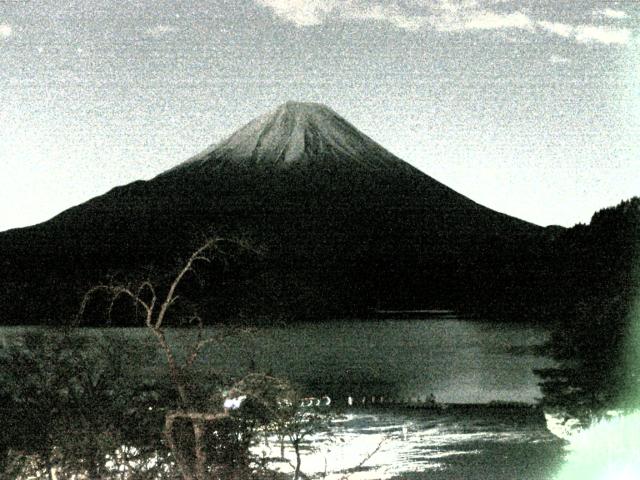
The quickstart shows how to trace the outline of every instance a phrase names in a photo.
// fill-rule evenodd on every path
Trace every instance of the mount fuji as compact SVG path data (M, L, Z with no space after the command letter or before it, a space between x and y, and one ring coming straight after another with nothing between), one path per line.
M227 288L221 284L211 296L220 315L278 316L306 319L340 315L360 315L368 309L434 307L472 309L490 297L497 303L503 295L527 295L531 291L506 288L504 284L529 275L512 272L523 256L528 257L542 237L543 228L483 207L404 162L362 133L334 111L320 104L289 102L243 126L225 140L148 181L139 181L117 188L66 211L45 223L0 234L0 248L6 253L0 265L3 291L0 300L11 321L60 322L75 309L84 288L110 273L122 274L143 269L168 270L177 255L185 254L196 236L208 230L225 237L244 238L264 252L259 258L242 264L243 273L228 274Z

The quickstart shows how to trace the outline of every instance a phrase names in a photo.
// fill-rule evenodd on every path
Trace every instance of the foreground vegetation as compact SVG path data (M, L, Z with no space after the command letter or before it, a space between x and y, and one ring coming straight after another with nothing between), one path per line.
M640 311L637 303L640 296L640 198L636 197L617 206L597 212L589 225L578 225L561 233L554 243L550 264L557 266L548 281L548 294L544 303L554 334L546 352L559 362L558 368L540 370L545 404L561 409L587 423L613 408L632 409L640 406L640 377L637 373L640 347Z
M269 460L252 456L250 447L267 435L280 437L282 450L286 444L298 454L295 477L300 478L302 461L300 450L308 434L327 427L330 418L320 410L303 406L295 389L287 382L264 374L252 373L240 379L199 377L195 372L189 381L190 405L183 406L167 371L130 367L148 364L158 353L152 344L142 345L134 339L116 341L102 336L82 333L76 330L31 330L22 335L19 343L8 345L0 350L0 396L3 408L0 435L0 478L24 478L33 477L63 479L79 474L91 479L114 478L140 479L277 478L277 473L269 470ZM199 420L201 430L196 438L194 426Z
M79 324L97 295L102 294L97 306L106 305L109 318L122 299L133 305L132 314L141 319L155 341L146 348L131 342L114 342L81 334L74 328L26 333L21 343L9 345L2 349L0 359L0 393L4 410L0 451L0 468L9 479L44 475L53 480L81 476L92 479L109 478L181 478L185 480L203 480L211 478L275 478L276 474L268 469L268 459L254 459L249 450L259 435L276 434L284 448L284 441L290 442L296 454L294 480L301 477L301 446L308 434L326 426L327 419L311 407L304 407L296 391L288 382L265 374L253 373L240 379L202 378L197 375L194 365L202 348L215 340L203 337L204 323L193 304L189 305L190 313L185 320L184 306L175 317L194 330L193 341L187 349L178 349L167 339L166 328L185 285L195 280L197 264L211 264L221 252L222 239L208 239L192 253L167 284L155 285L150 279L97 285L86 293L77 320ZM163 376L129 366L147 363L156 356L156 349L163 353L166 368Z

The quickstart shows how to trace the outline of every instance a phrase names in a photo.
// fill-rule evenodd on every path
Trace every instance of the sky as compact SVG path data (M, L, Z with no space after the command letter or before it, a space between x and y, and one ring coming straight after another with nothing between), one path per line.
M587 222L595 211L640 193L640 2L584 0L370 0L0 0L0 231L41 222L74 205L126 183L155 176L217 142L247 122L289 100L323 102L396 155L459 192L488 207L542 225Z

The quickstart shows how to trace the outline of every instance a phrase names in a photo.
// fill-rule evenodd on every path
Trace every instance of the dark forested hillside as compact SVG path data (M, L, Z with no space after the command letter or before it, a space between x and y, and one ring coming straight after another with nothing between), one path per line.
M250 259L229 257L229 266L204 295L214 318L252 317L310 319L341 315L364 315L371 308L413 308L444 307L470 311L497 311L531 298L541 274L536 260L546 241L545 229L481 206L397 158L323 105L287 103L273 112L256 119L216 146L151 180L122 186L65 212L45 224L0 234L3 323L62 322L73 314L85 290L108 275L161 274L171 270L177 258L187 253L198 236L211 231L222 237L241 238L262 253Z
M633 327L640 319L635 317L633 307L640 291L640 198L636 197L595 213L589 225L578 225L560 233L553 243L552 257L554 272L548 287L548 306L555 320L551 351L560 362L560 368L542 372L545 378L544 389L548 395L547 401L580 410L596 410L621 400L625 393L640 386L640 377L630 375L626 357Z

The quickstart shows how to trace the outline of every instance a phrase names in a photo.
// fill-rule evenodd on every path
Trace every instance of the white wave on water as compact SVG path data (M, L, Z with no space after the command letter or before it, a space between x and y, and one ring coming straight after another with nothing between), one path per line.
M482 453L478 448L469 448L484 441L495 442L527 442L536 440L529 431L492 431L485 429L465 431L453 421L441 421L436 424L432 421L409 420L403 417L388 416L380 417L366 413L350 413L336 419L333 423L331 434L320 433L308 438L302 454L301 470L308 476L338 480L348 475L349 480L390 479L409 472L424 472L446 469L448 458L475 455ZM253 448L253 454L273 459L280 456L280 445L276 437L271 437ZM274 461L271 465L282 472L292 472L295 464L295 451L287 446L284 460Z

